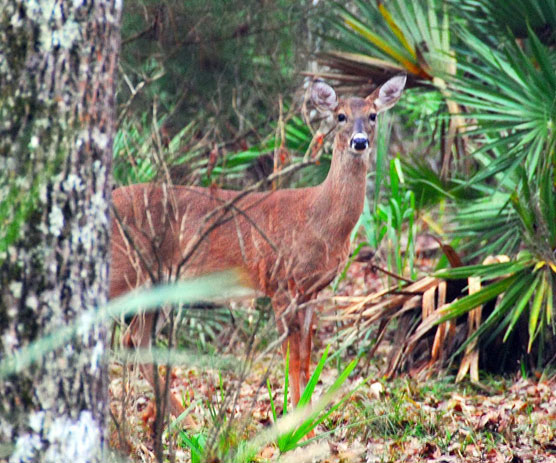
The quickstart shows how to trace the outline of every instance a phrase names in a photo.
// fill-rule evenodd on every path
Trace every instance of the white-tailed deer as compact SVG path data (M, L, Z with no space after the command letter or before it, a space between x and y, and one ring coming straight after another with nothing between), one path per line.
M355 97L339 100L331 86L319 81L314 83L311 92L312 101L319 111L334 119L336 127L331 165L326 181L315 187L244 194L227 190L153 184L139 184L120 188L112 192L116 218L113 223L112 256L110 279L110 297L115 297L147 282L189 277L225 269L240 268L253 287L271 298L279 332L288 334L283 344L284 354L289 343L291 381L294 403L299 402L300 394L309 379L312 336L312 309L302 307L296 311L286 311L291 301L301 304L310 300L332 281L347 259L350 246L350 234L363 209L366 189L366 175L374 140L378 114L394 105L398 101L406 81L406 76L395 76L364 99ZM127 341L130 346L147 348L150 344L154 315L150 313L132 320ZM184 410L178 400L170 393L170 412L176 416ZM154 372L152 366L144 364L141 369L147 380L154 385Z

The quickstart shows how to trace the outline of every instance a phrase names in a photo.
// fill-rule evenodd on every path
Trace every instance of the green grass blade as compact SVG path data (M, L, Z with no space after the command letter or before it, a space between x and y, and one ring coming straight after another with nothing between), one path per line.
M289 377L289 355L290 351L289 347L290 347L288 342L285 363L285 370L284 374L285 378L284 387L284 400L283 411L282 415L286 415L287 413L288 403L288 399Z
M272 391L271 389L270 382L269 378L268 377L266 382L267 384L267 388L269 396L272 414L274 422L278 421L277 420L276 410L275 408Z
M328 416L331 412L321 416L322 408L318 408L311 413L311 414L298 428L294 433L292 437L292 441L298 441L319 425L326 418L324 415ZM326 393L324 397L331 398L337 392L347 379L357 364L359 359L358 357L349 363ZM330 401L325 398L324 403L328 403ZM334 410L338 408L339 404L335 406Z
M320 360L315 369L301 396L298 404L298 408L306 406L310 401L314 391L314 389L319 379L327 358L330 345L328 345L325 349Z

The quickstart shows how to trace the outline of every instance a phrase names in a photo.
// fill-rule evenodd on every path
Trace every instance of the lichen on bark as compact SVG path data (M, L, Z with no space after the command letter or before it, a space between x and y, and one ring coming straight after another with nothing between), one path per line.
M50 335L84 311L104 304L107 300L110 176L114 122L115 84L119 39L120 1L50 0L0 0L0 359L4 359L41 336ZM97 326L64 349L46 353L32 367L8 378L0 378L0 443L12 443L8 450L0 448L0 459L11 453L11 461L25 461L25 449L34 452L32 461L66 461L72 449L62 442L65 434L56 434L56 429L66 429L70 434L87 429L95 441L94 460L101 458L97 451L102 445L106 395L102 356L106 330Z

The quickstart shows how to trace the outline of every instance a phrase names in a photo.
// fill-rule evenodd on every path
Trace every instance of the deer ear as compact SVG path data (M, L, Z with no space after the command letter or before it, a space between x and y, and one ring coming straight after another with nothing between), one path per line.
M406 75L399 75L390 79L372 93L367 99L371 99L373 100L378 113L387 110L396 104L400 97L404 88L406 81Z
M335 110L338 105L338 101L336 93L332 87L325 83L321 81L317 81L313 83L311 91L311 99L313 103L318 110L322 112L331 112Z

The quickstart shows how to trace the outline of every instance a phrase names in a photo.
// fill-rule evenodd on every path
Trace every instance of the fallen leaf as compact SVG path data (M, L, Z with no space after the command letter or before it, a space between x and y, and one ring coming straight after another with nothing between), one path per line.
M382 384L378 382L374 382L369 388L370 394L372 398L378 399L382 396L384 392L384 388Z

